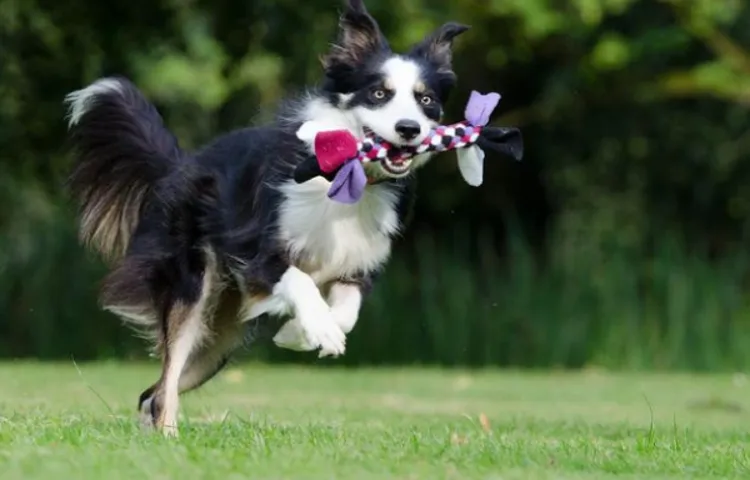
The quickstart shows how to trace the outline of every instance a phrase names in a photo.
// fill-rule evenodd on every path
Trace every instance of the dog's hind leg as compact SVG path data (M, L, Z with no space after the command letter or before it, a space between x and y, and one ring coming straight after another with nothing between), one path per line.
M157 384L152 390L152 395L148 395L149 389L142 394L141 405L148 403L151 411L153 424L166 435L175 435L177 431L177 419L179 403L180 380L187 365L194 354L199 351L209 335L209 329L214 307L217 273L214 262L209 254L203 273L199 291L193 303L188 303L183 299L175 298L163 319L162 346L162 374Z
M178 391L179 395L198 388L207 382L223 369L229 361L233 352L237 349L242 342L242 331L238 324L235 328L224 328L217 331L212 331L202 345L194 350L181 372L178 384ZM154 404L157 390L162 380L161 379L143 392L139 399L139 407L142 424L147 427L153 427L157 417Z
M203 304L200 300L195 304L191 305L175 304L166 318L167 328L162 366L162 375L155 389L150 407L154 425L166 435L177 435L177 417L179 406L179 383L183 370L191 355L205 338L206 329ZM201 293L206 296L206 291Z
M234 352L244 343L247 336L247 325L239 322L237 318L238 298L236 292L224 290L216 304L216 309L211 318L210 332L206 336L203 342L190 356L180 375L178 389L180 395L187 392L198 388L210 380L226 366ZM153 426L152 404L159 382L157 382L142 393L139 399L139 407L142 423L148 427ZM268 333L269 339L272 334Z

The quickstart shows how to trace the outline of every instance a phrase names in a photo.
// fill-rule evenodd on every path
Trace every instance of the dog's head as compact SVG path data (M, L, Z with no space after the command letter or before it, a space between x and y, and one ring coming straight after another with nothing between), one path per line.
M452 44L455 37L467 30L467 26L454 23L445 24L401 55L392 52L376 21L367 11L362 0L350 0L340 20L338 39L323 60L326 76L325 90L330 93L337 108L348 111L363 128L397 146L413 146L421 143L432 128L440 122L443 112L443 106L456 80L452 67ZM378 164L384 176L396 178L409 174L409 164L396 165L384 160Z

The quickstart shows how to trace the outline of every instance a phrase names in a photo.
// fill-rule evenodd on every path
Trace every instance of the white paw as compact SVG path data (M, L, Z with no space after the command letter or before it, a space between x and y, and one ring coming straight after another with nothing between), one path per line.
M175 438L179 437L179 434L178 430L177 425L173 424L164 424L161 429L163 436L169 438Z
M328 305L321 299L320 303L316 303L314 308L309 308L305 311L298 312L298 316L303 333L308 343L320 349L319 357L330 356L338 356L344 354L346 336L339 326L335 322L332 316Z
M300 322L297 318L293 318L285 323L273 338L273 340L277 346L295 351L311 351L316 349L317 347L308 341L307 337L305 335Z
M172 411L165 410L162 414L161 418L156 421L156 426L161 432L165 437L179 437L178 425L176 406Z

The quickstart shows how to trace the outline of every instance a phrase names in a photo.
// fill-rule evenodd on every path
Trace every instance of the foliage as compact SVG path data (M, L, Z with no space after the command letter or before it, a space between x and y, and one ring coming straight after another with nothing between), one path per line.
M407 47L446 19L472 24L473 29L457 42L456 65L460 82L447 116L456 119L470 88L503 92L501 123L522 126L528 150L521 164L489 157L485 186L474 190L460 184L450 157L437 160L422 172L416 219L350 341L346 362L415 362L457 364L583 365L590 362L622 366L686 368L737 368L748 365L748 307L743 295L747 274L744 244L750 224L750 161L750 29L750 6L739 0L577 0L563 5L547 0L459 0L370 0L367 4L396 49ZM320 78L318 58L333 37L337 13L331 1L169 1L57 2L0 0L0 355L49 357L130 355L141 346L95 306L95 287L103 268L75 244L72 210L61 186L71 161L65 153L62 96L99 76L118 72L132 78L157 104L185 147L194 148L221 131L267 118L280 97ZM299 355L270 351L270 359L299 359Z

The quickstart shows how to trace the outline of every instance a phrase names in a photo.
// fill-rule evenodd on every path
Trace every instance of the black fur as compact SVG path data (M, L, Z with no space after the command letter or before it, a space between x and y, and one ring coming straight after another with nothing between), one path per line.
M88 214L81 230L82 239L88 243L93 243L107 257L115 257L126 249L129 239L126 232L120 229L110 232L103 232L96 227L128 221L127 215L137 215L143 198L148 195L161 179L165 177L181 163L182 153L174 136L164 127L160 116L153 105L149 102L126 79L116 78L124 88L119 95L99 95L90 99L90 104L86 112L71 131L71 138L78 161L69 177L68 186L79 201L81 214Z

